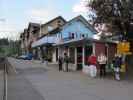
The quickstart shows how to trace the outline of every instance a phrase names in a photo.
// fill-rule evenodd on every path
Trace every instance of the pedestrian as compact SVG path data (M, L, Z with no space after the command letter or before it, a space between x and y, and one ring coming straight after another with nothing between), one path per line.
M64 53L64 71L68 72L68 67L69 59L67 53Z
M95 76L96 78L97 72L97 66L96 68L97 62L97 57L93 54L88 58L89 72L90 76L94 78Z
M114 69L115 75L115 79L119 81L120 79L120 70L122 62L122 60L121 55L116 54L115 56L114 63Z
M100 77L106 76L106 69L107 57L106 58L105 54L101 53L98 57L98 61L100 68Z
M59 67L59 71L63 70L62 69L63 60L61 56L60 55L58 61Z
M97 61L97 57L93 54L92 53L90 57L89 55L88 61L88 65L95 65L96 67Z

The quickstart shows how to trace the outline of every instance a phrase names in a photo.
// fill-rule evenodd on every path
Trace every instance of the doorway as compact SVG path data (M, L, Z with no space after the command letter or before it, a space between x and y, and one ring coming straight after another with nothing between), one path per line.
M56 61L58 61L58 48L56 48Z
M89 55L90 57L93 52L93 46L91 45L86 45L85 48L85 65L88 65L88 61Z
M83 53L82 47L77 47L77 70L82 70L82 66L83 68L82 63L83 63L82 58L83 60L82 51Z

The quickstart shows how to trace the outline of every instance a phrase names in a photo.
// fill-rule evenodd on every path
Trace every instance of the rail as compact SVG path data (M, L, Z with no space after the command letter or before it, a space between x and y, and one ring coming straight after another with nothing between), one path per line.
M0 82L4 82L1 84L3 85L2 88L3 86L2 93L2 100L7 100L7 70L8 72L7 67L7 61L5 57L0 57L0 66L1 64L0 68L1 66L0 70L1 68L3 74L2 77L3 77L2 80L4 80Z
M3 96L3 100L7 100L7 64L5 62L4 67L4 85Z

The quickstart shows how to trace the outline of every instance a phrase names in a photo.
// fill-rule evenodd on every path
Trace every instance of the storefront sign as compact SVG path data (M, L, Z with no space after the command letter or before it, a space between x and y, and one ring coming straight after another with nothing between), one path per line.
M117 47L117 52L120 54L131 54L130 51L130 43L128 42L122 42L118 44Z

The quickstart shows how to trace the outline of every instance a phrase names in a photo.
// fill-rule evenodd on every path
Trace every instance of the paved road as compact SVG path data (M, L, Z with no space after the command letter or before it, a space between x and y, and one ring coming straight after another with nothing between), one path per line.
M8 98L10 98L10 100L133 100L133 83L125 81L118 82L114 80L108 79L93 79L79 72L60 72L55 68L47 67L43 64L41 64L37 62L21 61L22 60L9 59L13 66L15 66L15 67L17 74L16 74L9 76L9 80L8 82L9 86L8 90L9 90L8 94Z

